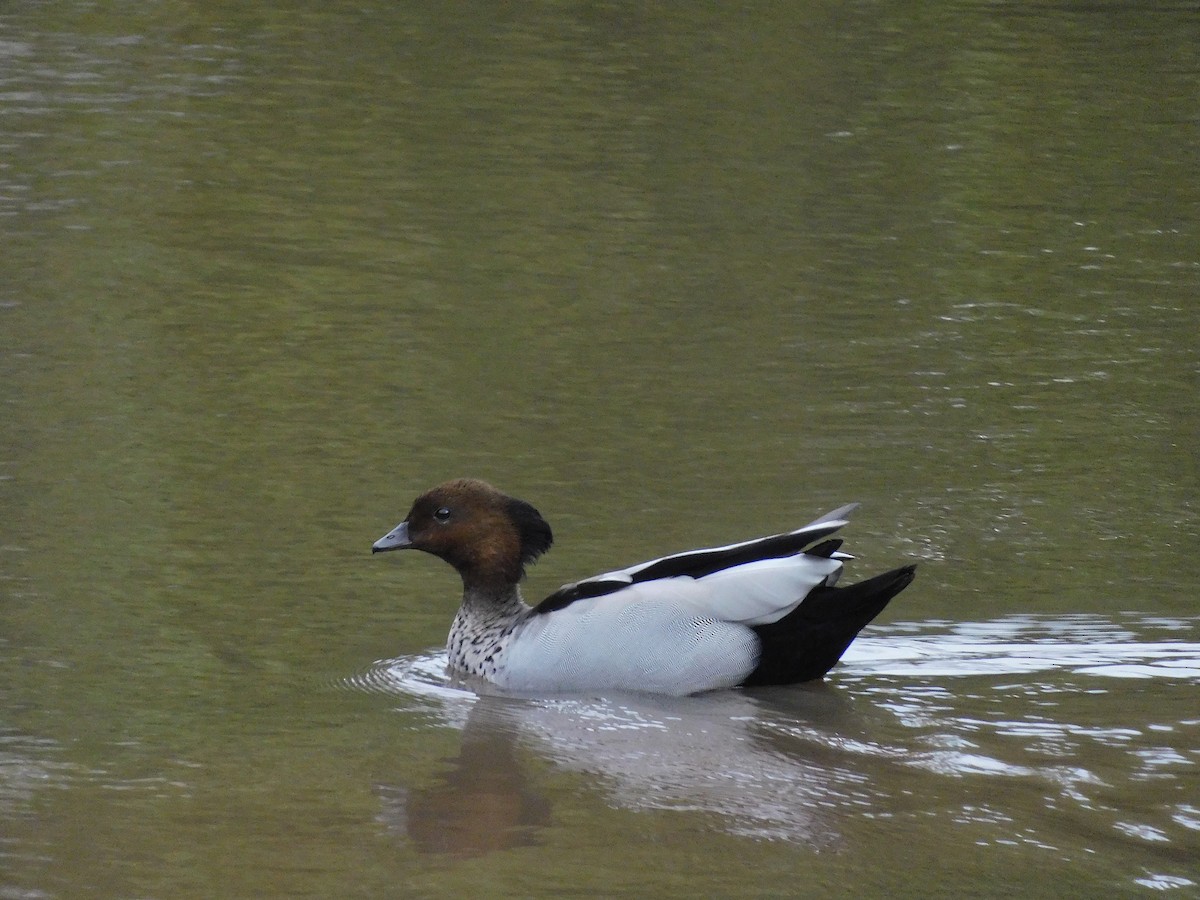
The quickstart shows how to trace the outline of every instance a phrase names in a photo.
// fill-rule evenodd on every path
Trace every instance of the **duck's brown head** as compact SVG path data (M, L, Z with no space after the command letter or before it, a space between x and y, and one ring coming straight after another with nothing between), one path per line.
M459 571L467 588L497 588L518 583L524 575L524 566L533 562L550 547L553 539L550 527L534 507L527 502L508 496L485 482L474 479L458 479L438 486L417 498L405 519L389 533L374 543L372 552L405 549L419 549L439 557Z

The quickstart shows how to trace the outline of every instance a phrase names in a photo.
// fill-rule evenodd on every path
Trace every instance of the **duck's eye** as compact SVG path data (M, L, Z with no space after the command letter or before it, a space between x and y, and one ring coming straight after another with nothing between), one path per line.
M451 515L451 510L446 507L440 507L432 514L437 522L445 524L450 519Z

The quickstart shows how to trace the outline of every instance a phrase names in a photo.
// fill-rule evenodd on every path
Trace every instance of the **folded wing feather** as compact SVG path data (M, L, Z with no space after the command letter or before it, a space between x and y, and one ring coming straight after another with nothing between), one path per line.
M812 543L833 533L848 523L847 517L859 504L853 503L838 508L793 531L714 548L689 551L660 558L565 585L547 597L535 607L534 613L542 614L560 610L577 601L606 595L638 583L671 577L686 576L697 579L706 578L764 560L790 558ZM844 554L836 553L834 559L850 558ZM838 564L827 575L841 570ZM798 596L803 596L819 580Z

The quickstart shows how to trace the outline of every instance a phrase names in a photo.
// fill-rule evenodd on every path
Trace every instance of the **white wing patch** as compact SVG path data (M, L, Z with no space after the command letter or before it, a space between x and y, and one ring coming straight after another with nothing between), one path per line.
M728 621L734 621L753 626L776 622L796 608L812 589L828 581L835 581L842 568L842 561L799 553L790 557L763 560L713 573L697 580L712 614Z

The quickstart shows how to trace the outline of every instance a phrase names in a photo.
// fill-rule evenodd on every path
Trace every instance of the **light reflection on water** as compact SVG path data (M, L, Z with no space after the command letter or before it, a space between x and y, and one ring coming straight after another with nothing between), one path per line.
M443 652L383 661L350 682L358 688L395 694L408 710L424 709L438 725L462 729L465 744L485 733L526 748L561 770L593 777L608 802L629 810L674 810L715 816L729 833L823 848L838 844L850 818L887 819L911 813L913 771L934 779L919 792L930 804L922 814L976 828L979 846L1021 844L1070 857L1094 853L1095 832L1144 845L1185 846L1200 844L1200 811L1179 789L1200 760L1200 715L1171 703L1171 692L1200 680L1200 649L1194 620L1136 617L1118 621L1095 616L1045 618L1018 616L983 623L905 623L873 628L855 643L829 684L680 698L638 696L519 698L448 680ZM1139 781L1146 784L1146 803L1135 818L1110 801ZM1160 683L1166 702L1142 703L1122 696L1122 686L1144 687ZM1193 883L1180 871L1152 875L1175 887ZM956 794L938 788L944 778L960 785ZM1001 793L987 786L999 780L1013 787ZM1103 703L1103 714L1092 717L1089 706Z
M853 644L843 660L859 671L875 675L943 675L1025 674L1050 670L1066 670L1073 673L1124 678L1162 677L1200 679L1200 654L1195 643L1180 641L1141 641L1134 632L1100 616L1046 618L1016 616L993 622L933 623L879 627ZM1196 627L1185 619L1138 619L1139 628L1181 632Z

